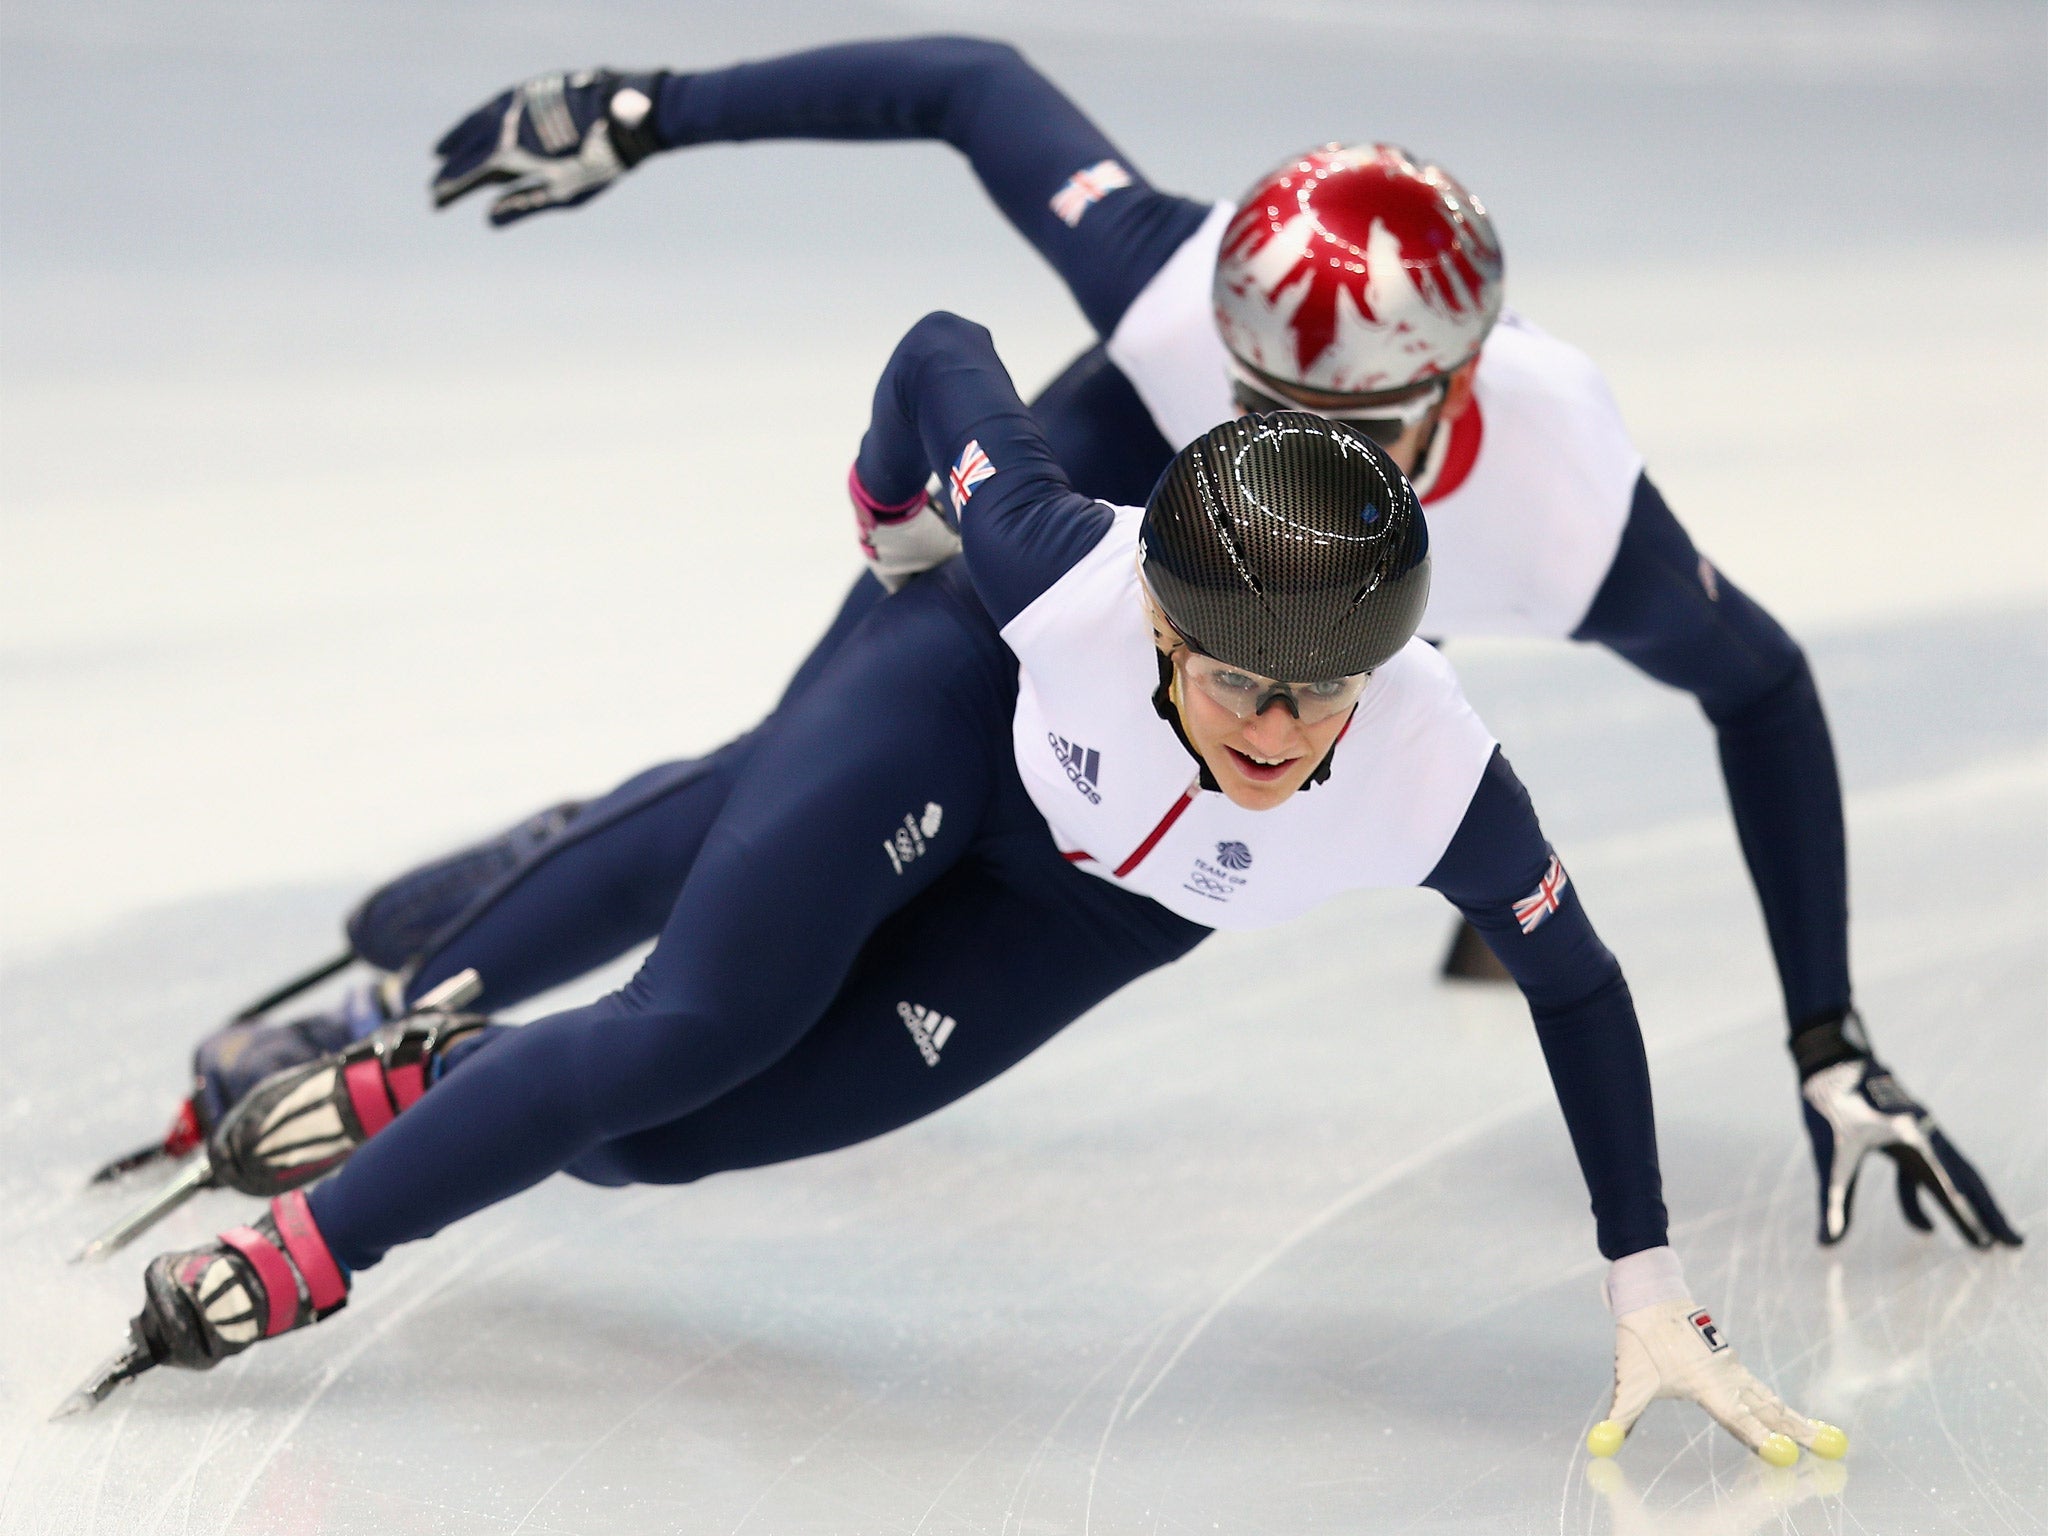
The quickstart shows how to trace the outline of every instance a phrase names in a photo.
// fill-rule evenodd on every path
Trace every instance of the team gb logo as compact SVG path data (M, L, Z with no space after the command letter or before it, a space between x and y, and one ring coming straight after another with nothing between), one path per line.
M1247 844L1239 841L1228 840L1217 843L1216 860L1226 869L1241 872L1250 868L1253 861L1252 853Z

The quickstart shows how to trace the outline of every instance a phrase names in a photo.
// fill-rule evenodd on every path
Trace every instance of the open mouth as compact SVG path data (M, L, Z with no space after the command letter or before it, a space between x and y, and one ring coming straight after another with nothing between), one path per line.
M1298 754L1272 761L1253 756L1235 747L1226 747L1235 768L1247 779L1261 783L1272 782L1286 775L1298 760Z

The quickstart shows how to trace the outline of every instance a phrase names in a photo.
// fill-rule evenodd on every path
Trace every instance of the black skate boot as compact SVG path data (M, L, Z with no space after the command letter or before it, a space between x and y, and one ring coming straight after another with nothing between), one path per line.
M263 1197L305 1186L339 1167L355 1150L426 1093L439 1058L454 1045L489 1026L485 1016L456 1012L450 1007L425 1007L384 1025L341 1050L271 1075L245 1094L207 1138L212 1183Z
M250 1226L234 1228L204 1247L160 1255L146 1268L144 1308L129 1322L127 1343L89 1376L52 1414L53 1420L90 1411L123 1385L159 1365L205 1371L258 1341L315 1323L346 1305L350 1281L317 1228L303 1193L293 1192L272 1200L269 1211Z
M303 1192L291 1192L272 1201L270 1211L252 1225L232 1229L202 1248L159 1255L145 1272L146 1302L132 1329L148 1346L154 1363L204 1371L260 1340L317 1322L346 1305L349 1284L314 1223Z
M420 999L414 1011L341 1050L271 1075L246 1094L201 1143L198 1156L144 1205L85 1244L74 1257L74 1263L102 1259L130 1242L203 1189L225 1187L268 1198L305 1185L338 1167L356 1148L424 1094L447 1051L493 1027L484 1016L455 1011L481 993L481 981L472 969L449 978Z

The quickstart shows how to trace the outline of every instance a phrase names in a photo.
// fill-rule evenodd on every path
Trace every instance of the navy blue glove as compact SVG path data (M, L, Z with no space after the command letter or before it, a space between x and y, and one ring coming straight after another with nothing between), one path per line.
M1801 1097L1820 1182L1820 1242L1833 1245L1847 1233L1858 1170L1869 1152L1883 1152L1896 1164L1898 1194L1905 1220L1923 1232L1934 1228L1920 1198L1929 1193L1972 1246L2020 1245L2024 1239L2010 1226L1975 1167L1948 1141L1933 1117L1872 1054L1858 1016L1852 1011L1839 1020L1826 1021L1801 1031L1791 1045L1802 1074Z
M654 104L664 75L659 72L623 74L605 68L538 76L503 92L459 122L434 147L442 162L431 185L436 208L443 208L484 184L513 184L490 206L489 221L499 227L545 209L575 207L597 195L627 170L662 146L653 137Z

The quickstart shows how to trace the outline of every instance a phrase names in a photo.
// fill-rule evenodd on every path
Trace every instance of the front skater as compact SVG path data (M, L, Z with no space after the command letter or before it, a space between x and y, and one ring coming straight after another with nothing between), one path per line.
M1408 484L1362 433L1302 412L1252 416L1216 428L1179 455L1144 509L1112 508L1073 492L979 327L939 314L910 331L884 373L852 482L881 539L916 518L929 468L941 467L961 526L965 558L908 585L859 624L809 686L770 719L696 855L656 948L630 984L600 1002L512 1030L431 1012L394 1022L351 1051L280 1074L252 1091L218 1130L215 1150L245 1188L286 1188L347 1159L331 1180L281 1195L256 1224L151 1263L132 1362L202 1367L339 1309L357 1271L562 1169L596 1183L679 1182L842 1147L910 1122L988 1081L1130 979L1185 954L1213 928L1270 926L1354 887L1425 884L1445 894L1500 950L1528 1000L1588 1188L1617 1324L1615 1400L1592 1445L1609 1454L1655 1395L1690 1398L1768 1460L1843 1453L1841 1432L1794 1414L1750 1375L1693 1306L1667 1239L1645 1058L1628 991L1504 758L1435 652L1413 636L1431 584L1427 529Z
M1304 409L1353 422L1385 445L1431 509L1435 579L1423 634L1568 637L1607 646L1651 677L1693 693L1715 727L1726 788L1776 960L1819 1178L1821 1241L1845 1235L1858 1168L1873 1150L1895 1160L1904 1215L1925 1230L1924 1191L1976 1246L2020 1242L1976 1171L1873 1054L1851 1000L1842 804L1828 728L1805 657L1784 630L1696 550L1649 479L1603 380L1586 357L1511 314L1502 320L1501 251L1486 213L1447 172L1386 144L1314 151L1288 162L1231 206L1166 195L1013 48L968 38L929 38L824 49L699 73L547 75L499 96L444 137L434 195L443 206L482 185L505 186L490 212L494 224L585 202L649 154L693 145L772 138L941 139L961 150L1001 211L1057 269L1102 340L1049 386L1033 407L1076 488L1118 504L1142 500L1174 451L1239 409Z

